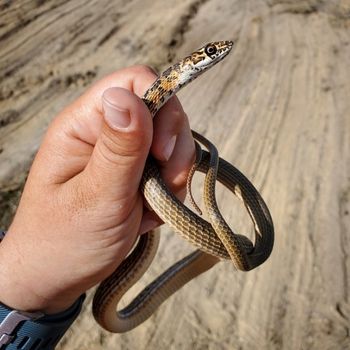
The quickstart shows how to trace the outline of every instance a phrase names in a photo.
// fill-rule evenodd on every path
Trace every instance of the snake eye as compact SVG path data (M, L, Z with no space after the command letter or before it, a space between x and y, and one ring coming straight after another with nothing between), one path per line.
M215 55L216 51L217 53L217 49L215 45L211 44L207 45L205 48L205 52L208 56L212 56Z

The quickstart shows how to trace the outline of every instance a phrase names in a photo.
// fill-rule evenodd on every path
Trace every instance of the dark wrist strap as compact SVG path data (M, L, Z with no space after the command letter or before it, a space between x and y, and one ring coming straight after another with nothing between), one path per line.
M57 344L80 313L85 297L85 293L67 310L57 314L51 315L44 315L40 317L40 313L26 313L10 309L6 305L0 304L0 341L3 337L4 344L0 349L15 350L13 349L48 350L54 349ZM5 329L14 326L11 334L6 333ZM1 332L4 328L5 332Z
M53 350L67 330L75 320L81 311L83 303L85 299L85 293L67 310L53 315L45 315L39 312L24 312L12 309L1 303L0 304L0 349L13 350L17 349L30 350ZM0 230L0 243L5 234Z

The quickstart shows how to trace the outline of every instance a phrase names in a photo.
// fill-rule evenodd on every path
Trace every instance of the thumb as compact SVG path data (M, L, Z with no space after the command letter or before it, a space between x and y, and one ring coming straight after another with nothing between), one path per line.
M130 201L137 192L147 156L151 145L153 129L151 116L148 109L141 99L131 92L125 89L119 88L110 88L103 93L102 100L104 118L102 129L85 172L89 179L89 183L95 190L95 194L102 197L103 201L109 200L116 201Z

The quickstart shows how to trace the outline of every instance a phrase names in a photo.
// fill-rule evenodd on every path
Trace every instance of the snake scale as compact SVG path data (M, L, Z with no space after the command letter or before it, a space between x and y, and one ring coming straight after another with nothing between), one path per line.
M248 271L262 264L269 256L273 248L274 236L273 222L266 204L259 193L245 176L232 165L219 157L216 148L204 136L192 131L196 143L197 159L189 174L188 183L189 188L193 173L198 170L206 174L204 182L204 205L209 222L188 208L171 193L162 179L155 160L149 155L141 182L141 190L148 203L162 220L199 249L180 260L165 271L142 291L128 306L121 310L117 310L118 303L126 292L147 270L157 251L159 240L159 232L155 230L140 236L135 247L113 274L101 283L96 292L93 302L93 314L98 323L104 328L112 332L125 332L134 328L151 316L158 306L171 295L189 281L209 269L222 259L230 259L238 270ZM232 49L233 41L218 41L206 45L164 71L143 96L143 100L153 116L178 90L224 58ZM255 233L255 240L254 244L245 236L234 233L223 218L218 208L215 197L215 183L217 179L243 202L254 225ZM204 146L208 150L201 150L198 142Z

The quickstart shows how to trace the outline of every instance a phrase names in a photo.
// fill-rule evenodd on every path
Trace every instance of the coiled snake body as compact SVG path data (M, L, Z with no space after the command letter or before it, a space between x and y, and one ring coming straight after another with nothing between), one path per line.
M244 175L229 163L219 157L215 146L201 135L193 131L194 139L204 145L208 151L201 150L197 142L197 160L190 172L188 184L190 184L194 170L205 172L204 195L205 209L210 222L208 222L185 206L169 191L161 178L156 163L152 157L148 158L142 180L141 189L148 203L161 219L199 249L174 264L149 285L124 309L117 311L117 305L124 294L146 271L153 259L158 247L159 233L155 230L141 236L135 248L111 276L102 282L98 288L93 301L93 312L95 318L101 326L112 332L125 332L135 327L147 319L163 301L189 281L209 269L222 259L231 259L236 268L245 271L251 270L264 262L269 256L272 250L274 239L273 223L267 207L259 193ZM164 103L182 87L224 58L231 50L233 43L229 41L221 41L207 44L165 71L144 94L143 98L153 117ZM235 233L231 230L218 209L215 197L215 183L216 179L242 200L254 225L255 233L255 240L254 244L246 237Z

